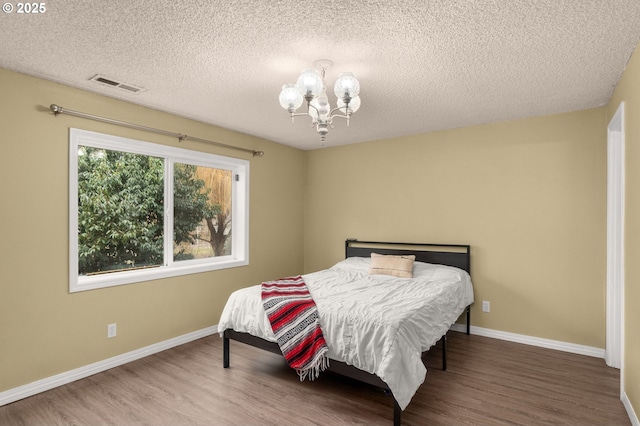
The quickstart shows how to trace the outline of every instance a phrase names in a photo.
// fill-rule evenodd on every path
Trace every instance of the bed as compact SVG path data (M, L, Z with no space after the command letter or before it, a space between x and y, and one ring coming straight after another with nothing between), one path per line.
M400 425L402 412L426 377L426 370L421 355L442 339L443 369L446 369L446 334L452 324L466 311L467 335L470 327L470 306L473 302L473 289L470 277L470 246L453 244L427 244L361 241L349 239L345 241L345 259L330 268L303 276L317 306L321 324L329 349L330 366L328 370L383 389L394 397L394 425ZM231 295L222 313L218 328L223 340L223 367L228 368L230 364L230 339L275 353L281 354L261 303L260 285L239 289ZM386 275L370 275L372 254L388 256L401 256L414 255L413 278L402 278Z

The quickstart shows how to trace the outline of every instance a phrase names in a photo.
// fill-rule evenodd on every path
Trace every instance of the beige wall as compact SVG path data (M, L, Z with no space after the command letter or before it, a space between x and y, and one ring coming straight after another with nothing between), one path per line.
M625 183L626 187L625 202L625 306L624 367L624 390L637 415L640 415L640 339L638 335L640 328L640 264L638 260L640 256L640 51L637 47L611 99L607 112L609 120L614 115L621 102L625 101L625 138L626 170Z
M476 326L601 348L605 345L606 177L606 109L599 108L577 112L316 150L307 153L308 178L305 207L305 270L310 271L329 266L343 256L342 242L348 237L369 240L471 244L472 272L477 302L472 309L472 323ZM481 313L481 300L491 301L491 313Z
M0 69L0 177L1 195L0 222L2 241L0 245L0 392L193 331L217 324L224 303L232 290L259 282L266 277L276 277L300 272L303 265L303 200L305 160L303 151L53 83ZM78 128L214 153L250 159L250 265L245 267L77 293L68 294L68 135L70 126ZM52 102L71 109L265 151L264 158L251 159L252 155L194 142L179 142L166 137L64 115L54 117L47 109ZM106 325L112 322L118 323L118 337L106 339Z

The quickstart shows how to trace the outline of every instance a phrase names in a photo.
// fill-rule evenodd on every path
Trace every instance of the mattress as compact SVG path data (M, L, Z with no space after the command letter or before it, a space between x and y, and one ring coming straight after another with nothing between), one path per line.
M473 289L470 277L466 271L454 267L417 262L413 266L413 278L399 278L391 276L369 274L370 258L350 257L328 269L302 276L317 306L321 328L329 348L329 357L378 376L388 385L400 407L404 410L417 390L424 381L427 372L420 355L435 344L474 300ZM219 321L218 330L221 334L229 328L275 342L271 326L262 306L260 284L238 290L231 294Z

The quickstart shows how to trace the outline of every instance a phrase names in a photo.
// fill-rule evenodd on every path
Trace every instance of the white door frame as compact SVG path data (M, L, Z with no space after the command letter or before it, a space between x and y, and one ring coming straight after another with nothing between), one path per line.
M625 182L625 131L624 102L621 103L607 128L607 262L606 285L606 339L605 360L608 365L622 370L624 365L624 236ZM621 389L623 389L623 375L621 370Z

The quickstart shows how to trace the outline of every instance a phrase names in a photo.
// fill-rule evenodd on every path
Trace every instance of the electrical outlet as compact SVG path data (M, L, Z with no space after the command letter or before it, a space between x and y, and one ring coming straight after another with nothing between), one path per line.
M113 324L108 324L107 329L107 337L110 338L116 337L117 333L117 324L115 323L111 323Z
M482 311L487 313L490 312L490 302L488 301L483 301L482 304Z

